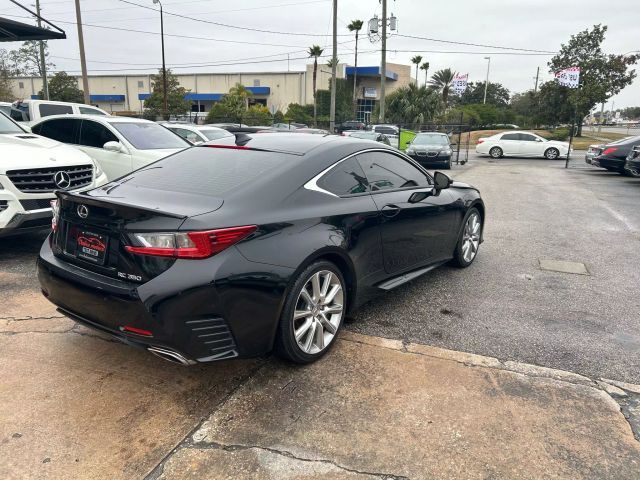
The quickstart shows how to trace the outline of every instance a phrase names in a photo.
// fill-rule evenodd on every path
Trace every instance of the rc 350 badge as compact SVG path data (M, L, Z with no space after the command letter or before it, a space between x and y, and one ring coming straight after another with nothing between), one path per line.
M128 274L124 272L117 272L118 277L127 280L140 282L142 281L142 277L141 276L132 274Z

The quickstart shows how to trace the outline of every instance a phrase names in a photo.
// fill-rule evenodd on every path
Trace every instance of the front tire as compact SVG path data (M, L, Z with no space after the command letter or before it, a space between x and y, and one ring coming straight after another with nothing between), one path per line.
M492 158L496 159L501 158L503 155L503 150L499 147L493 147L489 150L489 154Z
M560 154L559 150L555 148L550 148L545 151L544 156L546 159L553 160L558 159Z
M480 240L482 232L482 217L475 207L468 210L463 222L463 227L460 233L456 246L452 263L461 268L465 268L471 265L475 259L480 245Z
M333 263L326 261L320 261L312 264L299 274L287 296L280 320L276 339L275 350L278 355L294 363L305 364L318 360L331 348L343 323L346 309L347 291L343 275Z

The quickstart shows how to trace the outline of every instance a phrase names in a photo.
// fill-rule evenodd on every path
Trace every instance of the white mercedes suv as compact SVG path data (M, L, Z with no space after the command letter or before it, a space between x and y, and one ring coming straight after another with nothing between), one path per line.
M54 190L78 191L97 187L107 182L106 176L89 156L76 148L31 133L0 112L0 237L20 233L50 228L52 215L51 200L55 198Z

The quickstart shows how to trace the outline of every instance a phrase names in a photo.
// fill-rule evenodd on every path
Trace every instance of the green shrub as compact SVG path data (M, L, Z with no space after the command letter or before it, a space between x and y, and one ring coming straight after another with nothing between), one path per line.
M567 128L559 128L544 137L550 140L563 141L567 141L569 137L571 131Z

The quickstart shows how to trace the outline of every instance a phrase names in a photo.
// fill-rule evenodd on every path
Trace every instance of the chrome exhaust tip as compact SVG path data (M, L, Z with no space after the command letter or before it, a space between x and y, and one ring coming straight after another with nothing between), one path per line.
M159 347L148 347L148 351L152 354L167 361L174 363L180 364L184 366L189 366L195 364L196 362L188 359L179 353L171 350Z

